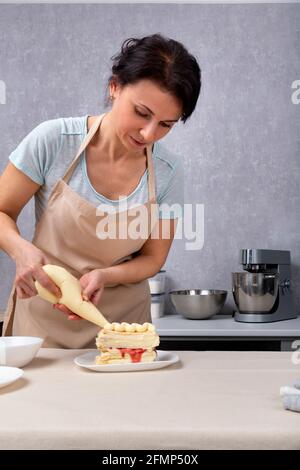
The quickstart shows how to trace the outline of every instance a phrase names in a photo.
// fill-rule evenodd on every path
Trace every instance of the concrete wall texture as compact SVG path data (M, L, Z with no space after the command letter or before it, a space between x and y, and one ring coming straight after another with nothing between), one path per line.
M175 240L164 268L168 271L166 290L186 288L218 288L230 291L224 312L232 311L231 272L239 270L238 253L240 248L291 249L293 290L300 311L300 239L299 235L300 203L299 185L300 181L300 106L292 97L300 77L300 4L261 4L60 4L0 5L0 122L1 138L0 171L6 166L9 155L23 137L42 121L58 117L100 114L104 109L104 94L113 56L126 38L143 36L159 32L180 41L196 56L202 69L203 87L196 111L186 124L179 123L161 143L183 157L185 171L185 203L204 204L204 244L200 250L186 250L186 240ZM0 310L4 310L14 277L14 264L4 252L0 252ZM31 239L34 225L33 204L32 200L21 213L18 223L23 237ZM165 313L173 313L168 300Z

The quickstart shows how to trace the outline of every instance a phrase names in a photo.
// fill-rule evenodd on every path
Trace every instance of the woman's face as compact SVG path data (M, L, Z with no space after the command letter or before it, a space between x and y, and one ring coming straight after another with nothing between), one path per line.
M125 148L131 152L143 150L146 146L152 144L165 136L180 118L182 111L182 106L174 96L158 87L156 83L150 80L141 80L135 84L122 87L112 84L110 88L110 91L114 98L113 104L111 112L113 119L116 134ZM138 142L142 143L139 146Z

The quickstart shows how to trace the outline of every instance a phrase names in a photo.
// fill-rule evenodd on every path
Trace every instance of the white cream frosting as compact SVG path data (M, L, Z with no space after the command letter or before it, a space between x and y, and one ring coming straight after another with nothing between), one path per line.
M131 333L136 332L140 333L145 332L149 332L154 333L155 331L155 327L153 324L146 322L142 324L134 323L128 324L130 323L124 322L121 323L115 322L111 323L106 323L104 326L103 330L106 332L114 331L119 332L126 332Z

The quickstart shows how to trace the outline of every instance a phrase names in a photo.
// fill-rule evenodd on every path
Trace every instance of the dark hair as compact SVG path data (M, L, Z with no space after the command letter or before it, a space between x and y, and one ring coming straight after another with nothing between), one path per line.
M149 79L155 81L160 87L173 95L181 103L183 111L180 119L184 122L190 117L194 110L200 93L201 85L201 71L196 59L187 50L180 42L165 37L160 34L154 34L141 38L130 38L125 40L122 45L121 52L110 58L113 60L112 73L108 81L108 86L113 79L122 86L135 83L143 79Z

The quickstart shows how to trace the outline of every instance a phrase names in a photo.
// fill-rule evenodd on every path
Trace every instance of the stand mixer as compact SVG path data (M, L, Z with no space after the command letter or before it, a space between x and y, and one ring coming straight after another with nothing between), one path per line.
M237 310L234 314L234 319L239 322L248 322L252 323L267 322L271 322L297 318L297 314L291 290L290 284L291 274L290 270L291 264L290 251L258 249L242 249L240 252L240 262L243 266L244 272L232 273L232 279L233 295Z

